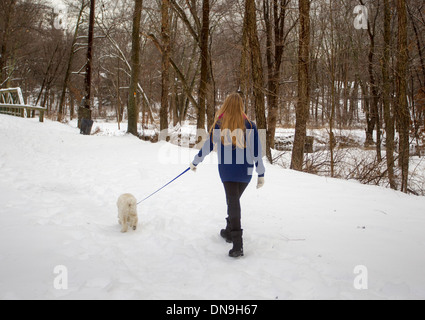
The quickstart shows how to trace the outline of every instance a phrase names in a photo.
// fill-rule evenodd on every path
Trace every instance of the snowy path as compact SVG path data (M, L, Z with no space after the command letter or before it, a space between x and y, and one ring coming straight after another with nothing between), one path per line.
M121 193L129 192L140 198L149 194L184 170L196 152L164 143L149 144L132 137L80 136L77 129L49 121L45 123L0 115L0 299L16 298L33 299L335 299L425 298L425 198L409 196L386 189L298 173L271 166L267 167L266 186L258 191L252 183L242 199L246 257L236 260L226 257L230 246L219 237L218 232L224 225L226 206L213 155L194 173L190 172L143 204L139 209L140 225L138 231L121 234L117 219L115 201ZM69 290L56 290L53 285L56 275L52 272L58 264L68 268ZM354 269L359 264L368 268L368 290L359 291L354 288Z

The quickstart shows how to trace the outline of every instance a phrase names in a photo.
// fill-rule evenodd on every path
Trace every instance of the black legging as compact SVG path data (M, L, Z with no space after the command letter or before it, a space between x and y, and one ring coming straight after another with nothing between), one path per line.
M231 182L223 182L225 190L228 208L228 214L231 231L241 231L241 212L240 199L247 187L249 183Z

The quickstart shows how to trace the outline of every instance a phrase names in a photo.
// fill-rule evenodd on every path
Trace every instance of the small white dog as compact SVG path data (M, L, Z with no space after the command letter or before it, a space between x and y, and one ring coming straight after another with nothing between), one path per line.
M133 195L129 194L124 194L119 197L117 202L118 212L119 224L123 226L121 232L124 233L128 231L128 226L134 230L138 229L137 228L138 221L137 206L137 199Z

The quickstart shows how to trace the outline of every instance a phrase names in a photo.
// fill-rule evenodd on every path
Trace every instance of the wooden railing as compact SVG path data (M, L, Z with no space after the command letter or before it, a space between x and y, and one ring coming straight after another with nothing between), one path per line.
M27 118L30 117L33 111L38 111L39 115L39 121L44 123L44 113L46 109L39 106L26 105L23 98L22 92L20 88L11 88L7 89L0 89L0 113L15 116Z

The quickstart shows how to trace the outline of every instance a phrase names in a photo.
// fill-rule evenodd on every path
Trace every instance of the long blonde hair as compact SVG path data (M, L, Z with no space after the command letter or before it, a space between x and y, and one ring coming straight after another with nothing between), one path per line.
M221 130L221 141L226 146L231 144L235 147L245 149L246 145L245 136L246 126L245 122L248 118L244 111L244 103L242 97L237 93L231 93L226 99L222 106L216 114L214 123L210 130L210 135L213 131L218 123Z

